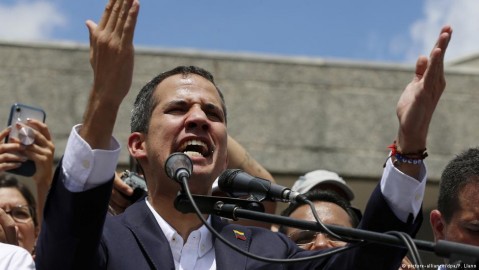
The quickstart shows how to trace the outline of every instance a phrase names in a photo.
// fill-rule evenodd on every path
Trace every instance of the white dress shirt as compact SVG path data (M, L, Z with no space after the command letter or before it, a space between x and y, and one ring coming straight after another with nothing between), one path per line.
M175 265L175 269L185 270L188 269L210 269L212 270L216 269L215 252L213 247L212 234L205 225L202 226L198 229L191 232L185 244L183 239L172 226L167 223L154 209L147 199L145 199L147 205L153 214L170 245ZM210 216L207 221L211 225L211 217Z
M35 265L32 256L29 252L21 247L13 245L2 243L0 241L0 270L35 270Z
M67 176L64 183L66 188L73 192L84 191L96 187L111 180L116 169L120 151L120 145L115 138L111 139L110 150L93 149L78 135L79 124L73 127L69 138L63 159L63 173ZM418 215L423 199L427 175L425 166L423 163L419 181L401 172L388 160L381 181L381 191L385 196L387 202L397 217L405 223L408 219L411 212L414 218ZM176 269L209 269L216 269L214 247L211 239L211 234L204 225L194 233L192 232L185 243L172 227L162 219L160 215L147 203L168 240L173 254Z

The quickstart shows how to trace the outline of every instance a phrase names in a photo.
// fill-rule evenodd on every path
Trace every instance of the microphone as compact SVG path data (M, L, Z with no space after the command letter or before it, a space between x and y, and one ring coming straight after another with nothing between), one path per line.
M185 176L188 179L191 175L193 169L193 165L191 160L185 153L177 152L170 155L167 159L165 163L165 170L168 177L182 184L182 181Z
M275 184L270 181L252 176L239 169L228 169L221 174L218 181L218 187L223 191L234 197L245 195L245 193L249 194L260 201L267 199L275 201L290 202L306 200L305 196L295 191L293 191L289 188Z

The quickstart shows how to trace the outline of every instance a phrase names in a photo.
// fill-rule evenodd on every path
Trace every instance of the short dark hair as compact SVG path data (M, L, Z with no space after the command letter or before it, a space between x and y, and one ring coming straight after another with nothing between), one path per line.
M159 101L153 98L153 94L158 85L165 79L176 74L181 74L185 76L192 74L198 75L210 81L215 87L221 98L222 106L226 122L226 115L227 115L224 97L214 80L213 75L208 71L202 68L194 66L178 66L178 67L162 73L156 76L141 89L136 98L132 112L131 120L130 122L131 132L139 132L148 133L148 125L150 121L153 110Z
M27 202L29 207L34 225L36 226L40 225L38 223L36 211L36 202L34 197L30 190L26 185L19 181L16 177L9 175L2 173L4 174L0 174L0 188L14 188L18 190L20 192Z
M327 190L311 190L303 194L306 198L314 203L318 201L334 203L346 211L350 219L350 223L351 223L353 227L357 227L360 221L362 215L360 211L352 207L350 201L349 201L335 192ZM281 216L290 216L296 209L305 204L304 202L292 202L288 207L281 212ZM287 226L280 225L279 232L286 233Z
M479 181L479 148L470 148L453 158L446 166L441 176L440 187L439 186L438 208L447 223L449 223L453 215L455 210L459 209L459 194L465 185L471 182Z

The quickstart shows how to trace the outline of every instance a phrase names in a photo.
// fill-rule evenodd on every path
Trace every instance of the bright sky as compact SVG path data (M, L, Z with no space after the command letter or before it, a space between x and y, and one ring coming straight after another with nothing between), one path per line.
M336 0L332 1L308 0L287 1L283 0L243 0L239 1L223 0L185 0L179 1L141 0L141 9L135 37L135 45L143 47L231 52L338 59L409 63L414 62L419 54L428 54L435 42L442 25L449 24L454 28L453 38L446 55L446 61L479 52L479 0L412 0L390 1L379 0L357 1ZM98 22L107 0L0 0L0 40L15 41L67 41L88 44L88 32L84 23L88 18Z

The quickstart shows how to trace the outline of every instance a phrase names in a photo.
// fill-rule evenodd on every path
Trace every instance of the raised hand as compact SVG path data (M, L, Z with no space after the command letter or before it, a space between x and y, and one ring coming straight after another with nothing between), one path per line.
M438 39L428 58L424 56L420 56L417 61L416 66L415 75L402 94L397 105L397 116L399 120L399 126L397 142L399 150L405 153L410 153L419 151L426 148L426 142L429 125L431 121L433 113L446 86L443 61L445 53L451 37L452 29L450 26L444 26L441 31Z
M34 119L28 119L27 124L32 127L35 135L35 139L33 144L25 147L24 153L29 159L34 161L36 168L36 172L32 177L35 181L37 185L49 187L51 183L53 175L53 162L55 147L52 140L48 126L44 123Z
M125 209L133 203L127 198L133 195L133 189L128 185L121 180L120 173L116 172L115 175L112 192L110 199L108 211L113 215L119 214L125 211Z
M134 59L134 49L133 42L134 32L139 11L139 0L110 0L105 9L101 19L98 25L89 19L86 23L89 31L90 39L90 62L93 69L94 75L93 87L90 96L87 109L85 112L83 125L80 131L80 135L88 142L93 149L105 149L109 147L111 136L119 107L122 101L127 94L131 86L133 73Z
M44 123L34 119L28 119L27 124L34 129L35 139L33 144L25 147L24 153L29 159L34 161L36 169L35 173L32 177L36 184L37 198L37 219L39 224L41 224L43 216L43 208L53 177L53 163L55 147L49 130L47 125Z
M136 22L139 9L138 1L132 0L110 0L106 7L102 17L98 25L89 19L86 23L90 36L90 62L94 72L94 87L98 95L106 94L105 98L116 99L121 101L127 93L131 85L132 79L134 60L134 54L133 39Z

